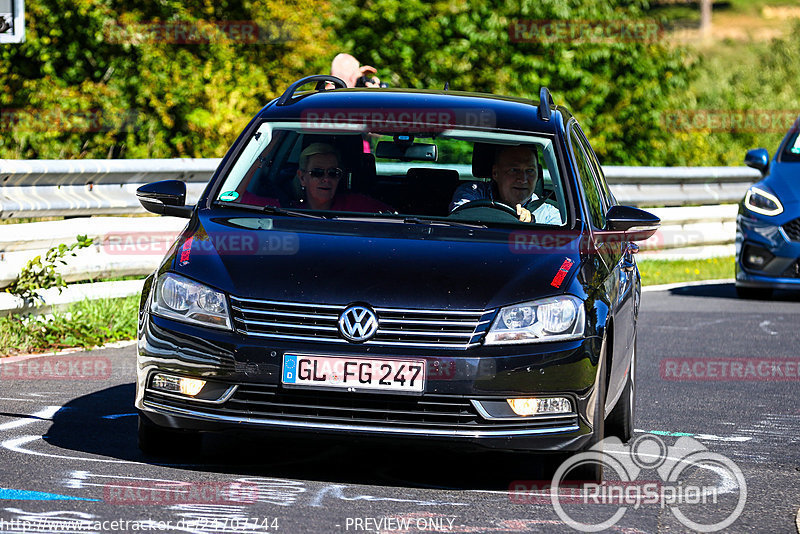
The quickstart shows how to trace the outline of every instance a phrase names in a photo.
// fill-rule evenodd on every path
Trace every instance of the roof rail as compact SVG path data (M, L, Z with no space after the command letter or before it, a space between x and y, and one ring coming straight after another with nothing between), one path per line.
M318 91L325 90L326 84L329 82L333 84L335 88L347 88L346 83L338 77L331 75L312 75L303 78L291 84L279 98L276 104L278 106L283 106L287 104L298 88L312 82L317 82L315 89Z
M545 87L541 87L539 94L538 116L541 120L545 121L549 121L551 117L551 111L550 107L555 105L551 94L549 90Z

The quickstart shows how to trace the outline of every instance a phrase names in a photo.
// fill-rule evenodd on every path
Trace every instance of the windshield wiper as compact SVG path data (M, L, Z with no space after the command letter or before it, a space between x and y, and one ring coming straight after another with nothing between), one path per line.
M457 221L435 219L423 218L414 216L412 217L405 217L402 221L408 224L418 224L437 225L468 228L487 228L487 225L476 223L469 223Z
M273 206L259 206L247 204L233 203L224 203L216 201L215 204L227 208L232 207L276 215L310 218L317 219L326 219L326 217L309 213L301 212Z

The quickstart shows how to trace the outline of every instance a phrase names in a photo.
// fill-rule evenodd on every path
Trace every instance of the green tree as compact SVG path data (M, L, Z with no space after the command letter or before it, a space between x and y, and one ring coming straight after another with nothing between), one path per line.
M249 119L272 98L298 77L327 66L329 59L328 30L321 26L330 8L326 0L169 0L143 3L130 0L26 0L27 42L0 47L0 106L3 110L0 157L14 158L141 157L213 157L222 155ZM256 43L226 31L219 21L244 21L240 26L258 26L263 32ZM192 44L178 32L199 28L211 36L206 43Z
M741 165L747 148L767 147L771 155L800 113L797 98L796 82L800 77L800 64L797 60L796 43L792 38L781 38L762 43L739 43L731 41L719 43L711 54L699 55L698 69L686 93L673 95L671 108L675 110L676 119L672 129L674 134L663 150L674 155L673 164L686 165ZM800 31L800 23L796 23L792 35Z
M335 0L332 27L343 49L352 53L364 63L373 64L391 85L424 88L442 88L448 81L452 90L487 92L537 99L539 86L549 86L557 104L566 105L579 119L605 164L663 164L670 158L663 151L672 134L663 130L662 119L669 95L686 89L690 69L683 50L669 47L657 39L613 38L600 42L590 39L544 39L537 42L522 42L511 38L509 29L516 20L564 21L576 28L580 22L608 21L628 24L647 19L640 2L617 0L607 2L544 0L476 0L469 2L408 0L401 3L394 0Z

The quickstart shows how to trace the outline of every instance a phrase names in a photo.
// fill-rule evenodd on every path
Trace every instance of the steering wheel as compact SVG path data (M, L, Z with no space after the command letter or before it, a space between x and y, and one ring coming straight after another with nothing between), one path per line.
M483 208L491 208L503 211L517 218L519 217L515 208L495 200L487 199L483 199L481 200L476 200L465 203L457 207L451 211L451 215L470 209Z

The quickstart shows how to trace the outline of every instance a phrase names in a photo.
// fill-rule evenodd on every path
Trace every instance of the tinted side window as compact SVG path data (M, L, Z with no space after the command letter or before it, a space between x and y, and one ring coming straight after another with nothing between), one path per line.
M576 129L574 127L570 129L570 142L577 166L580 180L588 206L589 213L592 224L597 228L603 228L605 225L605 209L592 172L589 161L580 145L580 141L576 133Z
M616 202L609 188L600 164L583 131L577 126L577 125L573 128L576 129L580 140L581 145L589 161L590 165L594 171L598 184L600 193L607 208L617 203Z

